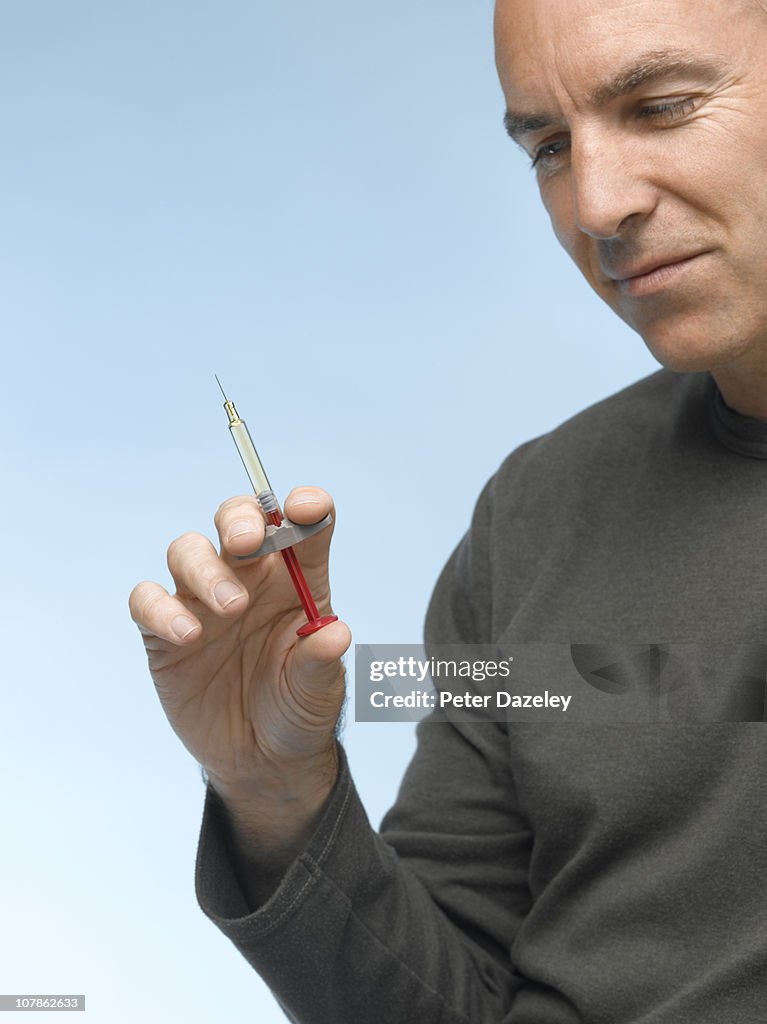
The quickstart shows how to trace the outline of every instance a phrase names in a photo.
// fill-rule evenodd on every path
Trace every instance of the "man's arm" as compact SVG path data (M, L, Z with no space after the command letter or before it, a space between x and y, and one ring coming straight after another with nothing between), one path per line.
M509 1009L519 983L510 966L509 949L530 901L526 882L531 833L515 805L504 726L493 723L457 726L436 714L418 727L419 744L395 805L384 820L380 835L371 828L350 776L344 751L339 747L339 775L305 845L294 857L292 848L271 858L268 844L253 830L244 846L235 818L209 793L205 811L198 858L197 893L203 909L257 969L295 1022L374 1023L500 1022ZM450 560L435 591L427 624L427 642L484 642L489 591L485 525L490 494L487 490L478 506L473 529Z
M239 879L244 863L233 856L227 822L220 817L220 805L207 798L198 856L197 893L202 908L254 966L295 1021L380 1024L418 1020L419 1024L502 1021L517 987L503 948L510 940L514 922L509 913L513 890L505 891L504 878L510 866L503 858L520 840L507 833L488 837L482 854L483 837L475 834L468 842L476 844L477 862L473 864L470 849L452 844L448 831L431 835L406 828L401 817L390 843L371 828L350 776L344 752L339 748L341 767L338 782L308 844L294 860L267 901L254 910ZM419 861L439 850L438 862L426 881L397 848L401 843ZM496 860L491 875L481 878L485 863ZM453 891L442 887L451 871ZM450 807L444 807L446 823L453 817Z

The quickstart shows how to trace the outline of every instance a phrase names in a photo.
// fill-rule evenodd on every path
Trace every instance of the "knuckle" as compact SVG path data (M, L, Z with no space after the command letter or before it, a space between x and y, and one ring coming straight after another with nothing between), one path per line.
M142 620L151 623L158 615L160 609L163 604L165 599L163 595L154 594L147 597L142 607Z
M305 505L307 512L321 509L321 516L330 513L335 513L334 503L331 495L322 488L316 487L301 486L291 490L285 502L286 509L289 505L292 511L296 511Z
M175 539L169 544L167 555L169 566L176 564L187 555L190 549L197 547L202 536L193 532L186 532Z
M145 621L166 595L155 584L149 581L143 581L134 587L129 598L129 607L132 619L137 622Z
M323 500L330 501L332 496L323 488L313 485L301 485L294 488L290 491L289 498L299 496L299 495L313 498L317 500Z
M232 503L221 507L216 514L215 523L220 533L224 531L227 525L239 519L254 519L259 522L263 522L263 516L260 507L255 499L251 501L241 498L232 500Z
M129 595L128 604L131 617L135 620L142 603L142 596L145 592L147 587L147 581L142 581L133 587Z
M215 520L217 523L224 518L228 518L233 511L240 510L245 510L248 515L260 510L260 507L254 496L242 495L229 498L220 505L215 515Z

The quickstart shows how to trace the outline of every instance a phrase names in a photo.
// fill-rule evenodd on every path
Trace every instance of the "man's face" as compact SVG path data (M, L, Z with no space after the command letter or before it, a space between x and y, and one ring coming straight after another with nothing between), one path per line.
M598 294L642 336L657 360L674 370L701 370L740 364L767 368L767 14L757 0L498 0L496 15L497 62L508 108L507 127L534 159L540 190L557 236Z

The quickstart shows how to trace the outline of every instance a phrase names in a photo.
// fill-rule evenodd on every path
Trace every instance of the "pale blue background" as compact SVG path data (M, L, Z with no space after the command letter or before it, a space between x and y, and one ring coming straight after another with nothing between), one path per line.
M91 1021L279 1022L282 1015L256 975L198 910L193 893L193 865L202 798L200 774L163 719L126 606L128 591L141 578L167 579L163 553L172 537L189 528L209 532L217 502L246 486L211 374L217 371L251 425L278 494L299 483L322 483L339 505L333 571L336 607L362 643L418 643L427 598L440 567L466 527L478 490L510 449L657 367L639 339L602 307L556 247L525 159L502 134L502 98L492 70L491 3L398 0L376 5L340 0L285 3L18 0L0 5L1 322L3 346L3 621L0 888L0 992L86 992ZM375 823L392 798L413 745L412 726L348 725L345 739L358 785Z

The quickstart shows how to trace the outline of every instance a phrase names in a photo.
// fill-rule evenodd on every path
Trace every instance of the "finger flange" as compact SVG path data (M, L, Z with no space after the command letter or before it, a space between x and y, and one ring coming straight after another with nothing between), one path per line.
M283 518L281 526L267 525L265 529L265 537L264 541L257 551L244 556L230 556L239 561L247 561L291 547L305 540L331 525L333 521L332 513L328 513L323 519L316 523L303 525L295 523L287 518Z

